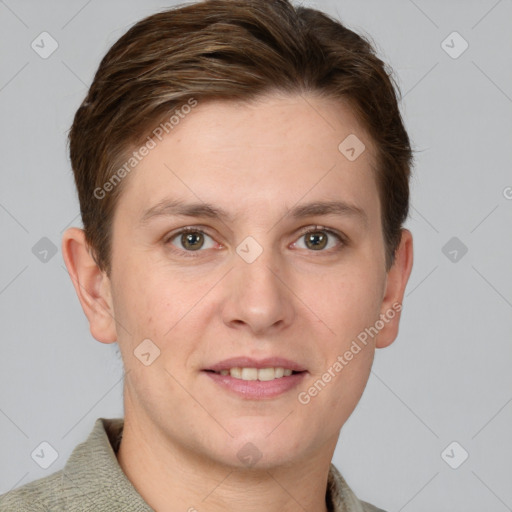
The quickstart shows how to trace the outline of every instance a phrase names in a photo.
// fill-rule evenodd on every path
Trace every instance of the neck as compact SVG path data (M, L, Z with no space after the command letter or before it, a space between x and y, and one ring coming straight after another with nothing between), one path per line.
M334 446L325 453L279 467L263 469L231 467L206 458L184 448L146 427L142 428L138 420L126 413L123 435L117 455L119 464L129 480L149 506L159 512L204 512L229 512L242 509L251 512L290 512L302 509L312 512L327 512L326 493L328 473Z

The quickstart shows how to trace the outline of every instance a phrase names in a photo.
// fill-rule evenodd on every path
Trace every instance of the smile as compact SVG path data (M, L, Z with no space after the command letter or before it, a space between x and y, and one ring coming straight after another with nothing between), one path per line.
M309 373L304 365L290 359L276 355L258 359L248 356L235 356L210 365L202 370L203 375L207 376L220 390L247 400L253 400L270 399L283 395L298 386Z
M246 381L269 381L292 375L293 370L281 367L256 368L248 367L233 367L233 368L221 370L215 373L226 376L229 375L234 378Z

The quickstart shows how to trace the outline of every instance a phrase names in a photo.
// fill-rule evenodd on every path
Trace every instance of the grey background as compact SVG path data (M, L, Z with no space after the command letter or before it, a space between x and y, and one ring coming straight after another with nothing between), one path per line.
M417 154L412 185L412 211L406 226L414 232L415 264L406 293L400 336L391 347L377 351L373 372L361 402L343 429L333 460L358 496L392 512L448 511L487 512L512 510L512 335L512 187L512 62L512 1L339 0L307 2L339 18L352 29L372 36L382 58L394 68L403 94L402 111ZM122 366L113 346L94 341L61 258L60 239L66 226L80 225L65 136L103 54L135 21L174 3L151 1L26 1L0 0L0 127L1 157L0 220L1 226L0 305L2 334L0 366L0 494L62 468L74 447L88 435L96 418L122 416ZM44 440L58 451L58 459L46 471L35 463L30 454ZM48 31L60 46L48 59L42 59L30 46L42 31ZM457 59L448 55L441 43L456 30L470 45ZM444 461L457 462L465 449L470 457L456 470ZM39 242L45 236L58 250L41 261L49 241ZM440 455L453 440L460 444L445 458ZM456 52L462 41L449 38L446 43ZM459 239L455 246L441 250L453 236ZM462 257L461 243L469 250Z

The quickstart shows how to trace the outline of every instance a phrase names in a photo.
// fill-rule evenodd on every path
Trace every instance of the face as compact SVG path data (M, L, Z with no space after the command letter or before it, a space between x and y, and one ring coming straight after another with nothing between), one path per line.
M359 400L370 373L377 336L369 336L349 358L344 356L364 330L374 325L390 306L385 302L387 279L379 197L372 167L375 153L372 143L346 105L317 97L271 95L249 105L230 102L200 102L168 135L164 136L126 179L113 221L112 268L109 283L116 333L125 367L125 412L159 442L229 466L243 467L252 456L262 468L315 457L333 451L340 430ZM354 160L338 149L341 142L353 133L367 148Z

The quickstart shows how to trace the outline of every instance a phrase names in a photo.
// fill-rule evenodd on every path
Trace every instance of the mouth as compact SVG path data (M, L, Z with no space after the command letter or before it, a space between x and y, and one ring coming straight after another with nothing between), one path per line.
M242 398L255 400L275 398L295 388L308 373L307 369L292 361L281 358L268 358L261 360L256 360L252 358L240 357L223 361L201 371L223 390Z
M245 381L271 381L276 379L280 379L284 377L288 377L295 374L303 373L303 371L296 371L289 368L279 367L256 368L252 367L234 367L217 371L211 370L205 370L205 371L225 376L229 376L233 378Z

